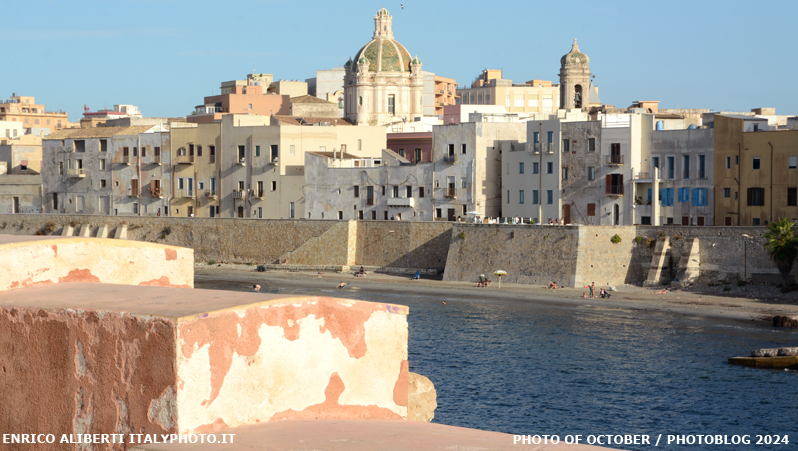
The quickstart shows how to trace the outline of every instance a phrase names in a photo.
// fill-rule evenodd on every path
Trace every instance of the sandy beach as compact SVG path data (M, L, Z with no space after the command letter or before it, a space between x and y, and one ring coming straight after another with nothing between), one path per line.
M483 298L541 302L585 308L613 308L654 312L665 312L687 315L770 322L775 315L798 316L798 293L781 294L776 287L750 285L742 288L732 284L712 286L701 284L686 288L673 290L666 294L653 294L661 287L653 288L625 285L617 287L610 299L586 299L581 296L588 289L564 288L554 290L539 286L503 283L500 289L496 282L487 288L475 288L476 282L452 282L440 280L442 276L426 277L416 281L405 275L371 273L364 277L354 277L353 273L269 270L265 272L257 272L255 266L226 264L210 265L197 264L195 268L195 288L249 291L255 283L262 285L262 291L266 292L280 288L307 288L328 289L335 288L341 280L347 283L347 288L340 291L340 297L346 297L346 293L351 290L402 292L462 298Z

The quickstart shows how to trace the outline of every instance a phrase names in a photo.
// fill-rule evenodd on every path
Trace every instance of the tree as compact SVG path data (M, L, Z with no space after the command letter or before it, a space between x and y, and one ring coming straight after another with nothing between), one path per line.
M778 269L781 273L784 280L782 287L782 292L787 293L790 289L791 283L790 274L794 262L798 256L798 227L790 220L785 218L778 221L770 222L768 226L769 231L764 236L767 240L765 246Z

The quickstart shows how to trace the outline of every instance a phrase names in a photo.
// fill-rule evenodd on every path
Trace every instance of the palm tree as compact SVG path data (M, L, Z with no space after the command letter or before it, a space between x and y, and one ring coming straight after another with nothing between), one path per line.
M782 292L787 293L790 289L791 283L790 274L794 262L798 256L798 228L792 221L785 218L778 221L770 222L768 226L769 231L764 236L767 240L765 247L781 273L784 280L782 287Z

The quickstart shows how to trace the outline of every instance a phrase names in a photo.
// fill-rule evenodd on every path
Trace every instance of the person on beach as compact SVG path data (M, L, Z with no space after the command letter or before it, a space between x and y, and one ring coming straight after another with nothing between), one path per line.
M593 283L587 288L589 288L590 298L595 298L595 290L594 292L595 286L595 282L591 282Z
M361 266L359 272L361 275L365 276L366 274L365 270L363 266Z
M261 287L259 284L254 284L253 287L254 292L259 292L259 291Z
M547 284L547 289L555 289L559 288L556 283L557 282L549 281L548 286Z
M346 288L346 283L343 281L341 281L337 287L337 288L342 289Z
M601 287L600 292L600 297L603 298L610 298L611 296L608 291L606 291L604 287Z
M660 290L654 292L654 294L667 294L669 291L669 289L667 288Z
M587 298L587 293L585 292L583 292L582 298Z
M549 225L553 225L553 219L550 218L549 223Z
M485 281L486 279L484 274L480 274L476 287L482 287L486 286L485 283Z

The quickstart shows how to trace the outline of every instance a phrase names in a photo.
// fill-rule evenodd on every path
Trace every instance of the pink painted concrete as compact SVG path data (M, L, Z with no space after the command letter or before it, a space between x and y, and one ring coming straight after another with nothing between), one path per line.
M414 163L423 162L428 162L432 161L432 132L415 132L411 133L387 133L387 144L388 148L399 154L400 149L404 149L405 153L404 157L408 160ZM415 148L421 148L422 157L420 161L415 161Z

